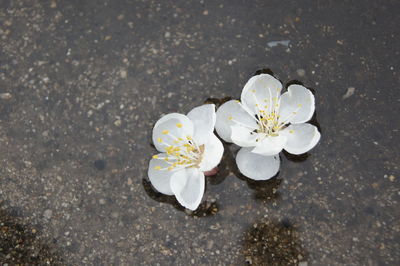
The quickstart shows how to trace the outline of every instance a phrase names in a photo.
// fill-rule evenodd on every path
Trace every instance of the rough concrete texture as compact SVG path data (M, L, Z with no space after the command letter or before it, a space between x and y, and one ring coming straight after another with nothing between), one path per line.
M83 1L1 0L0 6L0 261L5 265L23 264L96 265L243 265L400 265L399 157L399 48L400 2L396 0L312 1L246 1L242 0L224 1ZM319 125L322 135L319 145L303 157L281 154L282 164L279 176L264 182L252 182L239 174L233 160L237 147L225 144L226 151L217 176L207 178L206 192L200 210L191 213L178 206L174 198L155 193L147 178L148 160L156 152L150 143L152 126L161 115L171 112L186 112L210 98L238 97L245 82L258 70L268 68L285 84L297 79L315 92L317 108L314 123Z

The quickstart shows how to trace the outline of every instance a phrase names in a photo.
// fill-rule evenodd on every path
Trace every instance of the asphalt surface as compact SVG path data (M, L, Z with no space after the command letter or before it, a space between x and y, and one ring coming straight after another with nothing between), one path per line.
M400 2L396 0L312 1L89 1L1 0L0 5L0 261L5 265L24 264L81 265L308 265L400 265L399 157L399 48ZM312 122L319 126L322 136L320 143L305 156L281 154L282 164L278 176L266 182L253 182L239 174L233 160L237 147L226 144L219 175L208 178L203 202L197 212L187 212L171 197L161 195L152 189L147 176L148 161L156 151L151 144L152 126L161 115L171 112L185 113L209 99L219 104L225 97L238 98L245 82L258 70L270 71L285 84L300 82L314 91L316 101L316 115Z

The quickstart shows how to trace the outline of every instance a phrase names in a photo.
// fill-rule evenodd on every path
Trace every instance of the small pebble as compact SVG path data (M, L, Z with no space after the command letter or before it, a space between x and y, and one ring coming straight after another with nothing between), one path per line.
M355 90L355 89L354 87L350 87L346 90L348 91L341 97L344 99L348 98L354 94Z
M120 77L122 78L126 78L127 76L127 71L125 70L121 70L120 73Z
M52 215L52 210L48 209L44 211L43 216L47 219L51 219Z
M8 100L12 98L12 95L9 93L0 93L0 99L7 100Z
M300 77L304 77L306 73L307 72L303 69L299 69L296 71L298 76Z
M117 119L114 123L114 125L118 127L121 126L122 122L122 121L118 119L118 121Z

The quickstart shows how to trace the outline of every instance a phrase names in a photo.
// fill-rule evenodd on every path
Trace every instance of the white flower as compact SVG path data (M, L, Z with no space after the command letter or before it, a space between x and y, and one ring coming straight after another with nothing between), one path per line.
M169 195L174 195L180 204L189 209L194 210L198 207L204 194L205 182L205 177L204 172L210 171L218 165L221 159L224 149L222 143L213 133L216 120L215 107L213 104L207 104L195 108L186 115L175 113L167 114L157 121L154 127L152 136L156 149L162 153L154 155L149 164L148 176L155 189L164 194Z
M245 176L257 180L266 180L278 173L280 162L278 153L283 149L292 154L302 154L313 148L319 142L320 134L316 127L306 122L312 118L315 108L314 95L302 85L290 85L287 92L281 95L282 83L269 74L262 74L252 77L246 84L241 95L241 101L232 100L225 103L217 110L216 130L220 137L228 142L232 142L243 147L237 154L236 161L239 169Z

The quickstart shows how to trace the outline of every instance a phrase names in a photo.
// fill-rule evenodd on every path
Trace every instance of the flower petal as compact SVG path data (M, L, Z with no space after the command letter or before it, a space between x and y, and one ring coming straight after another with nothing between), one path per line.
M250 129L257 128L258 126L256 120L249 114L243 109L239 102L235 100L232 100L225 103L219 107L216 113L217 117L215 127L218 134L222 139L228 142L232 142L231 136L232 132L231 130L231 126L240 124L240 125L248 127Z
M175 173L176 172L165 170L156 170L159 168L164 169L162 168L166 168L170 165L167 162L162 159L151 159L149 163L148 175L151 182L154 188L161 193L168 195L172 195L174 194L171 189L170 184L170 180L173 173ZM161 158L167 157L168 156L164 153L159 153L161 154L156 155Z
M321 135L316 127L312 125L307 123L301 124L294 124L289 126L280 132L287 137L287 141L285 145L284 144L284 149L288 152L296 155L304 153L310 150L317 144L320 139Z
M282 122L295 124L300 123L306 122L311 119L315 110L315 102L314 95L308 89L303 86L297 84L288 86L288 91L281 95L281 101L279 109L279 114Z
M268 74L260 74L249 79L244 88L241 95L241 100L243 105L250 111L255 114L257 114L259 109L266 109L271 108L270 105L272 104L276 104L278 101L282 87L281 82L272 76Z
M231 132L232 132L231 136L232 142L239 146L244 147L253 147L257 145L257 142L256 142L258 134L247 128L243 127L239 125L235 125L231 126Z
M204 145L203 161L200 164L200 171L204 172L212 170L215 167L220 163L224 150L223 144L221 142L213 133L212 135L207 141Z
M196 168L185 168L184 170L178 171L173 174L171 178L170 183L171 188L174 193L176 198L181 205L188 209L193 210L197 209L200 203L204 193L205 183L205 178L203 173Z
M261 154L259 155L269 156L278 154L283 148L287 140L286 141L286 136L282 135L277 135L279 136L268 136L266 137L260 142L257 145L252 151L254 153Z
M171 113L164 116L156 122L153 131L153 142L158 151L164 152L166 147L172 145L177 145L173 142L178 138L186 139L187 136L193 137L194 128L193 123L188 117L182 114L176 113Z
M216 122L215 105L213 104L207 104L200 106L193 109L186 115L193 123L194 127L194 133L193 138L197 145L201 145L205 143L210 137L214 130L215 122Z
M236 157L236 162L239 169L242 174L252 179L257 180L266 180L276 175L279 170L280 162L279 155L269 156L264 156L251 152L251 148L242 148L238 153Z

